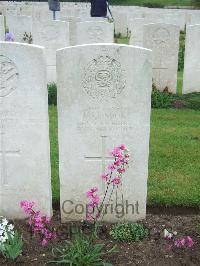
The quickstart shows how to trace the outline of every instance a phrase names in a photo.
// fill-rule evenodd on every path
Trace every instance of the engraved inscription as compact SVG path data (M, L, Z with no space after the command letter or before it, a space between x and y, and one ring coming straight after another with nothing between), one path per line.
M152 38L154 42L155 45L162 46L167 45L170 39L170 35L169 31L165 28L161 28L163 27L159 28L155 30L154 31L152 34Z
M106 146L106 140L107 136L101 136L102 142L102 146L101 144L102 148L101 155L99 156L85 156L85 159L88 161L97 161L101 162L102 168L102 173L105 173L106 171L106 164L108 161L112 161L114 159L113 156L107 156L106 151L107 153Z
M97 58L92 60L85 69L82 83L84 91L90 96L95 99L102 100L100 99L112 98L116 98L116 96L122 92L125 87L126 83L124 76L124 72L122 69L120 62L119 62L115 59L109 56L98 56Z
M8 58L3 55L0 55L0 97L4 97L7 96L13 91L17 88L18 78L19 75L16 67L14 63Z

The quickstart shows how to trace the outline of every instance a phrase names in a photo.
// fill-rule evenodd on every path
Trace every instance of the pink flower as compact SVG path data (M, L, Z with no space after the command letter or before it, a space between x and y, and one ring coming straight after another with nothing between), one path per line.
M94 193L98 192L98 188L96 187L95 187L90 190L86 192L86 196L89 197L87 198L94 197Z
M186 238L188 246L189 247L191 248L194 244L194 243L193 239L189 236L186 237Z
M30 212L31 212L33 207L35 206L35 202L23 201L22 202L21 200L20 205L23 209L25 213L26 214L30 214Z
M109 176L109 174L102 174L101 177L103 180L107 181Z
M99 196L97 195L96 195L90 199L93 201L91 203L95 206L99 204L100 200Z
M115 161L114 164L114 165L118 166L123 162L121 161L123 160L119 159Z
M184 247L184 246L186 243L185 239L183 238L181 239L179 239L175 241L174 245L179 248Z
M116 185L120 184L121 180L120 179L117 175L116 177L112 179L112 183L115 185Z
M41 246L47 246L48 242L45 238L43 239L41 244L43 245Z
M116 169L116 167L113 162L112 164L108 165L108 170L112 171Z
M119 147L115 147L112 151L111 153L114 157L118 157L121 153L120 148Z
M122 144L119 146L120 150L125 150L126 148L124 144Z
M125 169L123 168L119 168L116 170L120 173L126 172L125 171Z
M54 239L56 236L54 232L53 234L47 226L48 223L49 225L50 219L46 216L42 216L40 211L34 211L33 208L35 204L34 202L25 201L21 201L20 204L26 214L28 214L29 218L28 223L30 227L33 234L38 234L42 240L41 244L44 246L46 246L50 240Z

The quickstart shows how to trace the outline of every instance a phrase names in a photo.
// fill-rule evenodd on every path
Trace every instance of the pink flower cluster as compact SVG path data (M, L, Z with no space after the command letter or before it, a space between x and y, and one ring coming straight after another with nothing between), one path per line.
M130 156L128 150L123 143L113 149L110 154L114 157L114 162L109 165L108 166L108 171L105 173L101 174L101 178L106 182L107 186L107 188L103 199L101 203L100 202L100 198L98 194L98 188L95 187L85 193L88 199L86 219L91 221L91 220L95 221L96 220L100 217L103 206L105 200L109 190L108 189L111 184L112 188L117 187L121 182L122 174L125 172L129 162L129 158ZM95 213L95 209L97 209L96 216ZM112 195L111 191L111 196L109 197L110 199Z
M187 236L182 238L176 239L177 240L171 238L170 240L169 238L166 240L169 240L173 242L167 246L167 250L171 250L175 248L192 248L194 244L194 243L193 239L189 236Z
M189 236L186 236L186 237L179 239L175 240L174 245L175 247L180 248L187 247L191 248L194 244L194 243L193 239Z
M86 219L89 220L93 220L98 217L99 214L97 214L95 218L92 214L94 213L94 209L97 208L98 210L98 206L100 202L100 198L98 194L98 188L95 187L91 189L87 192L86 193L87 199L88 197L89 203L87 205L87 215Z
M108 166L108 172L101 175L101 178L108 183L112 183L114 185L118 185L121 183L121 179L123 172L124 174L129 163L129 157L130 157L128 149L126 148L124 144L121 144L113 149L111 153L112 156L114 156L114 162L109 165Z
M25 214L27 214L29 217L28 223L31 229L31 231L34 235L38 234L40 237L42 246L44 246L48 245L49 241L50 241L56 238L56 233L49 229L50 219L50 218L46 216L42 216L40 211L34 211L33 208L35 206L35 202L23 201L22 202L21 200L20 205L23 209Z

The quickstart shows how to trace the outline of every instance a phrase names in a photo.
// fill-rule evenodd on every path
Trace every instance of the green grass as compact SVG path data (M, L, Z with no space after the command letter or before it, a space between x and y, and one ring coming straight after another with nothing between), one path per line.
M200 205L200 166L199 162L200 154L200 111L188 110L189 109L183 110L164 109L160 110L153 110L151 120L151 129L150 152L149 170L148 191L148 203L151 204L179 205L190 206L195 206Z
M178 73L177 80L177 94L180 95L182 94L183 78L183 71L179 71Z
M150 153L149 169L148 192L148 204L173 205L195 206L200 205L200 166L199 162L200 154L200 112L187 109L178 110L170 109L152 109L151 126ZM52 177L53 199L54 202L59 200L59 186L58 167L57 114L57 110L55 106L49 106L50 126L51 151L52 171Z
M135 5L142 6L147 3L156 4L167 6L190 6L191 4L191 0L110 0L109 2L110 4L119 5Z
M58 145L58 136L57 131L58 133L57 120L57 107L53 105L50 105L49 108L49 117L50 121L49 125L50 129L50 137L51 157L51 174L52 178L53 202L57 202L59 199L59 191L60 189L58 167L59 169L59 164Z

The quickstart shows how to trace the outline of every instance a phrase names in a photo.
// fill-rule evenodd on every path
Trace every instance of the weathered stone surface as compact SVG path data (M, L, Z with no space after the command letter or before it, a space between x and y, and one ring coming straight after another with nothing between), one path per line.
M59 135L60 182L61 192L61 212L62 222L85 219L85 212L78 214L75 210L75 206L79 212L82 207L78 204L86 205L86 197L85 192L96 186L100 188L101 198L105 190L105 186L100 177L100 173L104 172L107 164L113 159L109 155L110 150L117 144L125 143L131 151L130 167L125 175L122 187L124 200L133 205L140 204L133 214L131 209L119 219L116 213L112 215L109 211L104 220L111 222L126 220L133 221L144 218L146 213L146 204L150 123L152 73L151 58L151 53L148 49L138 48L132 46L112 44L92 44L66 48L57 51L58 103ZM114 198L114 209L116 203Z
M4 16L1 16L0 14L0 41L4 41L5 39L5 31L4 20Z
M115 33L117 34L121 34L123 36L127 36L128 30L128 19L127 14L126 12L122 12L113 10L113 14L115 27Z
M33 30L33 43L39 45L44 46L46 50L47 62L47 81L50 82L56 82L56 50L60 48L65 48L63 47L69 46L69 25L67 22L61 21L52 21L48 20L50 21L42 21L34 22L32 32Z
M186 36L185 56L184 67L183 91L183 93L200 92L200 51L199 47L200 41L200 25L193 25L187 27Z
M167 88L171 93L176 93L177 79L178 62L179 42L179 36L180 34L179 27L175 25L165 24L160 23L156 24L152 24L144 25L144 36L143 47L150 48L153 52L153 81L157 88L162 91Z
M46 85L46 70L44 49L41 47L23 44L0 42L0 214L8 218L23 218L24 216L19 204L21 200L26 200L35 201L40 209L48 215L51 215L51 186L49 136L48 121L48 99Z
M77 29L76 34L77 32L76 41L76 45L84 44L97 43L113 43L114 41L114 27L113 23L106 22L100 21L85 21L87 22L83 22L77 23Z
M76 42L77 38L77 23L82 21L82 19L78 17L73 16L69 17L70 16L66 17L61 17L60 19L61 21L65 21L69 23L69 45L72 46L76 45L77 41Z
M32 18L29 16L17 16L9 15L7 16L6 17L6 24L9 29L9 32L13 33L15 42L22 42L28 43L28 39L24 40L25 34L26 33L27 35L31 37L32 33Z

